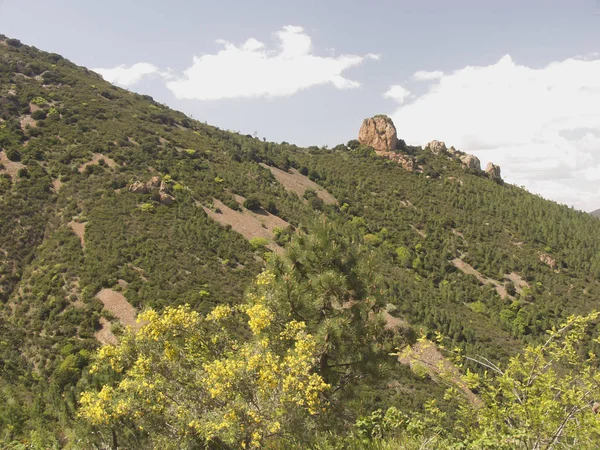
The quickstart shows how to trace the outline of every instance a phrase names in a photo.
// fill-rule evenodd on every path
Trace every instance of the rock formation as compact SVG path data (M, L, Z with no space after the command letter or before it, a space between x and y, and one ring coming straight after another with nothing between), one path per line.
M557 265L556 260L549 255L547 254L541 254L539 257L540 261L545 264L549 266L550 268L555 269Z
M376 152L380 156L389 159L394 162L402 166L406 170L410 172L414 171L415 165L414 160L410 156L395 152L389 151L383 152Z
M430 149L432 153L437 154L443 153L447 152L447 149L445 143L440 141L434 140L427 145Z
M168 205L172 204L175 200L175 197L171 195L168 185L157 176L153 176L148 182L136 181L129 186L129 191L138 194L153 194L153 199L163 204Z
M167 184L163 181L160 182L159 196L158 201L163 204L168 205L172 204L175 200L175 197L172 196L169 189Z
M481 170L481 164L479 159L473 155L467 154L460 156L460 159L463 165L464 166L468 168L479 170Z
M496 180L501 180L501 171L500 166L496 165L491 162L489 162L486 167L485 172L491 179Z
M364 120L360 129L358 137L358 141L364 145L373 147L377 152L395 150L397 146L397 134L396 129L392 121L388 116L382 115L378 115L371 118L368 118Z
M145 183L141 181L137 181L132 184L129 189L132 193L141 194L147 194L160 186L161 182L160 177L156 176L151 178L148 182Z

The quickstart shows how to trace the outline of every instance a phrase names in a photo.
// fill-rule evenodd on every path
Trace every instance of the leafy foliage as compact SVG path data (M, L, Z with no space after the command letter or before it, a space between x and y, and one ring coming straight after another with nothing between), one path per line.
M150 309L139 317L146 323L138 333L129 332L118 347L107 346L101 349L91 371L116 372L123 375L118 383L104 385L99 392L82 393L80 414L94 425L122 429L129 423L135 424L134 433L147 434L153 447L168 448L183 448L198 443L224 443L239 448L256 448L268 438L290 431L321 411L321 396L328 387L320 376L312 371L316 358L316 340L307 332L305 323L292 321L280 326L273 320L275 313L269 307L273 275L264 271L257 279L257 289L248 296L248 303L235 307L218 305L205 318L186 306L167 308L160 314ZM245 323L250 335L246 341L238 340L239 328Z
M417 170L409 172L354 140L330 149L267 142L197 122L146 97L114 87L99 76L60 57L0 36L0 96L0 326L0 403L0 440L49 447L97 437L76 417L80 393L118 382L119 374L88 374L90 356L98 346L101 319L119 338L120 323L95 296L103 287L119 291L138 310L152 309L159 315L186 306L204 334L210 326L204 318L218 307L228 308L236 318L242 317L249 284L266 267L274 276L266 301L275 329L282 330L290 320L306 324L305 333L315 338L315 369L328 385L328 409L314 418L315 436L290 436L290 446L330 445L324 429L349 448L363 443L338 439L358 420L381 421L390 407L414 417L428 409L437 412L439 418L415 427L429 432L418 435L441 448L452 438L428 433L452 425L455 399L444 398L444 386L425 373L421 377L389 356L395 346L410 343L417 327L430 339L441 331L463 355L479 355L503 367L526 346L544 345L546 331L574 314L585 315L600 307L600 223L596 218L535 196L516 186L496 184L479 172L464 169L457 160L406 144L399 150L416 161ZM273 230L273 245L287 246L287 255L257 257L264 242L249 240L210 219L204 211L216 198L234 210L242 210L238 195L254 203L257 217L268 210L291 225ZM339 204L325 204L311 189L299 194L285 189L261 163L286 171L293 167L335 196ZM167 206L156 192L136 193L129 189L136 182L146 182L157 175L174 200ZM383 432L375 445L411 444L408 427ZM227 336L242 345L255 339L248 325ZM598 353L599 343L589 337L578 343L579 354ZM116 436L132 442L150 432L127 425L130 434ZM464 360L464 368L485 378L484 369L473 360ZM482 277L461 272L456 261L471 265ZM561 386L561 378L565 365L551 380ZM480 392L494 380L481 378ZM588 333L596 333L596 325L591 323Z

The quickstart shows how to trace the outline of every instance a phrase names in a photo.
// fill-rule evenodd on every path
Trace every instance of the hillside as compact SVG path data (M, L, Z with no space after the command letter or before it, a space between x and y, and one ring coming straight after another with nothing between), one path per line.
M96 74L61 57L0 36L0 404L0 442L41 436L64 444L83 432L76 411L80 392L101 382L88 373L91 353L102 343L115 343L140 310L187 304L202 315L217 305L237 305L272 253L281 256L291 238L323 219L374 258L381 281L380 302L405 335L442 333L466 353L505 360L571 314L585 314L600 307L600 223L596 218L495 180L447 152L399 144L388 156L353 139L332 149L266 142L206 125L141 95L112 86ZM348 410L341 416L350 423L371 410L395 405L405 410L421 408L426 398L443 399L443 386L432 376L419 376L389 357L376 378L363 378L347 395ZM409 159L414 166L411 170L401 163ZM596 342L586 348L599 352Z

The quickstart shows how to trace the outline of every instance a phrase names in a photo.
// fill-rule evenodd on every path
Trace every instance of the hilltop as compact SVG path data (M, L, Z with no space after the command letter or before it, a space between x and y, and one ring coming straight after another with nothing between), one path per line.
M0 404L0 440L38 439L65 444L86 433L76 414L80 392L102 382L88 372L92 353L103 343L119 343L125 326L141 327L134 319L138 311L185 305L203 315L218 305L240 305L255 278L275 255L285 255L289 243L322 221L333 226L339 239L376 261L378 307L384 309L390 344L415 345L415 336L442 333L461 351L505 361L527 344L538 342L549 328L573 314L586 314L600 306L600 222L594 217L547 200L502 181L498 166L488 166L484 172L476 158L435 140L424 148L406 145L386 117L367 119L359 136L331 149L267 142L198 122L147 97L115 87L93 72L52 53L47 53L2 36L0 40L0 302ZM426 399L438 399L444 408L443 385L432 372L419 374L392 358L376 360L377 376L359 376L352 387L342 391L344 409L340 417L348 425L369 412L394 405L406 411L421 410ZM597 343L588 343L588 349L597 351Z

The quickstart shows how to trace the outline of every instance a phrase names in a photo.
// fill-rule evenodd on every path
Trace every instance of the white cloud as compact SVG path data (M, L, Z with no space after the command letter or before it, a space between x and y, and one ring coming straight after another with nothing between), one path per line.
M600 208L600 193L596 184L600 176L600 59L567 59L536 69L515 63L507 54L495 64L481 67L468 66L457 71L429 78L431 83L426 93L407 104L403 104L391 115L397 127L399 137L412 144L422 145L433 139L441 140L461 150L476 154L483 162L494 161L502 166L503 175L508 182L526 186L531 191L552 199L586 210Z
M378 55L369 54L365 55L318 56L313 53L311 38L304 32L303 28L295 26L287 26L274 34L280 43L277 49L270 49L263 43L251 37L239 46L224 40L217 41L224 47L215 54L210 54L194 57L192 65L184 71L182 76L167 83L167 87L172 91L177 98L207 100L244 97L266 97L289 96L301 90L318 85L331 84L338 89L350 89L359 87L361 83L346 78L342 75L345 70L358 65L367 59L379 59Z
M105 80L123 87L129 87L139 82L143 78L149 75L159 73L159 68L150 63L140 62L128 67L126 65L122 65L112 68L96 68L92 70L100 74Z
M443 77L444 73L440 71L418 71L413 74L413 79L417 81L429 81L439 79Z
M384 98L392 99L396 101L401 104L403 104L410 94L410 91L406 89L400 85L392 85L383 95Z

